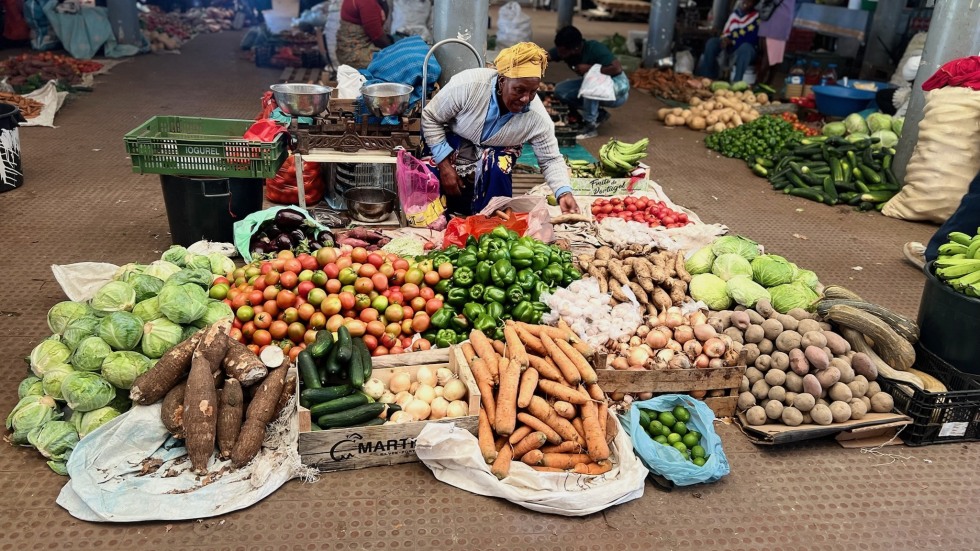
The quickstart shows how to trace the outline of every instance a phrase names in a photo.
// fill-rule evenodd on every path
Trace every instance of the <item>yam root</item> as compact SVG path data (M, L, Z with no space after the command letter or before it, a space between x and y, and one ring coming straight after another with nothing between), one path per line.
M212 371L216 370L221 366L229 347L229 343L234 339L228 339L227 334L231 326L231 322L223 320L211 325L205 329L195 353L199 353L205 357Z
M186 386L186 382L181 382L171 389L166 395L163 400L161 411L161 419L164 425L174 438L183 439L184 435L182 420L183 414L183 403Z
M185 435L185 445L194 471L199 474L207 473L208 463L214 451L217 422L217 395L211 372L211 364L203 350L197 350L192 357L192 366L187 381L184 398L182 422ZM203 338L198 348L203 348Z
M220 456L225 459L230 457L242 426L244 414L244 398L240 381L235 378L229 378L224 384L218 404L217 440Z
M191 367L192 356L203 336L204 330L202 329L178 345L166 352L152 368L136 378L130 391L130 398L139 405L147 405L155 403L161 399L182 380L186 377Z
M244 424L231 454L231 459L235 467L242 467L251 461L260 450L267 426L273 419L276 407L284 385L288 366L288 359L278 368L272 369L266 377L260 384L246 412L246 420Z
M221 364L228 377L234 378L241 382L243 386L249 386L263 379L268 374L268 369L258 356L237 340L224 336L228 342L227 349Z
M275 412L273 416L273 420L277 419L290 403L292 398L295 394L297 383L295 375L291 374L286 379L276 406Z

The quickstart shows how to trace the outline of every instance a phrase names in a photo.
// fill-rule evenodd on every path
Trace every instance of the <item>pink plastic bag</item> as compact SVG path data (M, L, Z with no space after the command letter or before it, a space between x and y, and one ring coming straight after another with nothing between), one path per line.
M445 201L441 194L441 188L439 180L426 166L407 151L401 149L398 153L396 172L396 180L402 208L409 226L433 229L439 231L446 227L445 206Z

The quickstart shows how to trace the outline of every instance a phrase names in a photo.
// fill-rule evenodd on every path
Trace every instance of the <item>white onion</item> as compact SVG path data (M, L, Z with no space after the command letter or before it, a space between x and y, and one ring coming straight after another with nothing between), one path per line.
M409 403L414 400L414 396L406 390L400 392L395 395L395 403L404 409Z
M436 372L436 376L438 385L444 385L451 380L457 378L453 371L447 368L439 368Z
M437 383L437 377L433 370L426 366L418 367L416 374L416 379L420 385L427 385L433 388Z
M362 387L362 391L370 397L376 400L380 399L381 397L386 391L384 383L380 379L374 378L370 378Z
M403 391L408 391L411 386L411 376L406 372L398 372L392 376L389 382L389 390L394 393L397 394Z
M408 423L409 422L414 422L415 420L411 414L405 411L398 411L393 413L389 419L389 422L396 424Z
M444 387L442 386L436 386L434 390L436 398L441 397L442 397L444 393Z
M466 396L466 387L464 383L458 379L454 379L445 385L443 395L444 398L450 402L460 400Z
M627 359L628 363L631 367L642 366L649 358L649 354L642 348L637 347L630 349L629 354Z
M403 408L404 410L413 416L416 420L427 420L431 412L431 408L429 404L419 399L414 399Z
M395 403L396 398L394 394L386 390L378 400L379 402L389 404Z
M450 402L441 397L437 397L432 402L430 406L431 410L429 418L433 420L437 420L446 417Z
M452 401L449 405L446 416L450 418L458 417L462 417L467 415L469 410L468 404L466 402L459 400L455 400L457 401Z
M418 381L412 382L409 388L409 392L413 394L417 391L420 385L421 384Z
M414 395L415 398L429 404L436 398L435 389L431 386L427 384L420 384Z

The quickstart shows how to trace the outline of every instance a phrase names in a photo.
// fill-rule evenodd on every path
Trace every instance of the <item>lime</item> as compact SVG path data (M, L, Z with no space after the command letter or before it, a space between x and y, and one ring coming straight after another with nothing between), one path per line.
M663 412L659 414L658 419L664 426L669 427L673 427L676 422L674 415L669 412Z
M663 425L657 420L651 420L648 426L648 429L651 434L655 436L661 434L662 434Z
M672 444L672 445L676 443L681 442L682 438L680 434L674 433L670 433L670 434L666 436L668 443Z
M661 432L664 436L668 436L670 435L672 431L670 427L662 424L661 428Z
M690 415L689 411L682 406L678 406L673 409L673 415L677 420L687 423L690 419Z
M698 445L694 445L694 446L690 448L692 456L696 458L705 458L706 452L702 446Z
M672 444L672 446L686 456L688 451L686 446L681 442L677 442Z
M688 448L692 448L700 443L700 442L693 433L689 432L683 436L682 441Z
M649 425L651 419L649 415L646 410L639 409L639 421L641 425L645 427L645 426Z
M685 435L689 432L685 423L681 421L677 421L673 427L673 431L681 435L681 436Z
M694 457L692 461L694 464L700 467L704 466L706 462L706 459L702 457Z
M666 445L668 444L668 440L667 437L661 434L654 437L653 440L658 443Z
M702 438L702 437L701 433L695 430L689 430L688 433L689 434L695 435L696 438L699 443Z

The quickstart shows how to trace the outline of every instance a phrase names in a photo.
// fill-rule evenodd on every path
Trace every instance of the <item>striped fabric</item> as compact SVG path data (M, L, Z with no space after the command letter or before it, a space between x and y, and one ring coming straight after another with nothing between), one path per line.
M741 9L737 9L729 16L721 36L730 38L732 43L729 49L732 50L736 49L744 43L748 43L754 46L758 43L758 32L759 28L758 15L757 11L753 11L746 13L741 11Z
M412 105L422 98L422 65L425 57L429 50L429 46L420 36L413 36L401 40L376 53L367 68L359 71L367 78L365 85L385 82L406 84L415 87L409 99ZM427 77L429 89L433 86L441 74L441 67L433 55L429 60ZM382 122L386 124L398 124L397 117L388 117Z

